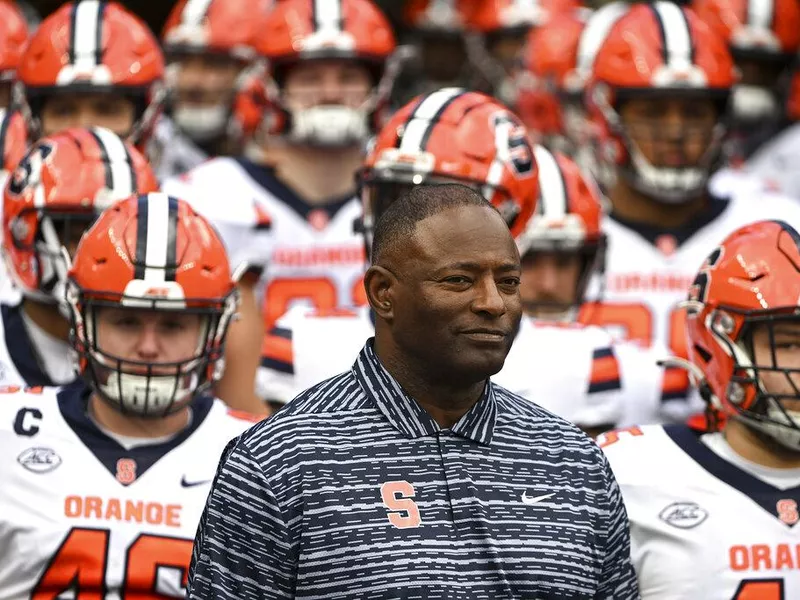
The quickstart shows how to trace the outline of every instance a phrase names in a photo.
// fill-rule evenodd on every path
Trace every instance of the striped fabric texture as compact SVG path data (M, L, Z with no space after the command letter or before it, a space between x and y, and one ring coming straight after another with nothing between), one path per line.
M262 599L316 598L385 599L630 599L639 597L630 558L628 522L617 485L600 449L575 426L489 382L482 397L452 429L442 429L399 385L381 364L369 340L350 371L323 382L304 392L274 417L255 426L230 443L223 455L197 534L189 580L189 598Z

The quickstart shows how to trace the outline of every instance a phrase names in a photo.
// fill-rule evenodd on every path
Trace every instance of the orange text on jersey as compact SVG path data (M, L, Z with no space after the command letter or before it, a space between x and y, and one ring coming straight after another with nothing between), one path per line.
M729 560L731 569L738 572L749 571L794 570L800 569L800 544L791 544L781 543L773 545L765 544L743 545L736 545L729 548Z
M607 291L616 293L646 291L651 292L679 292L683 295L693 282L693 277L681 274L637 273L622 273L620 274L610 274L607 278Z
M271 261L273 265L296 267L304 267L326 265L339 265L362 264L366 261L365 251L362 245L351 244L346 245L316 248L279 248L274 251Z
M122 522L145 523L151 525L163 525L176 528L180 527L180 521L182 506L178 504L166 504L136 500L124 500L116 498L103 498L95 496L66 496L64 507L64 513L67 518L97 519L101 520Z

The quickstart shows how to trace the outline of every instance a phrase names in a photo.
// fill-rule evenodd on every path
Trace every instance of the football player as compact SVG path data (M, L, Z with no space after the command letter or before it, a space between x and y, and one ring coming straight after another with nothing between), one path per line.
M65 384L75 380L75 370L69 355L69 324L63 306L66 267L61 247L73 251L80 237L101 211L115 201L140 192L156 191L158 185L144 157L132 146L107 129L100 128L84 129L76 128L41 139L33 145L10 176L5 187L3 201L3 253L7 269L22 297L14 301L4 298L7 303L0 305L2 328L0 348L0 382L4 385L40 386Z
M223 403L206 394L207 387L219 375L227 326L236 311L237 293L223 245L211 226L184 202L157 192L127 199L109 207L81 240L68 271L67 304L72 326L71 346L79 357L82 380L62 388L8 386L2 389L0 413L0 598L115 597L184 598L193 539L218 461L227 442L253 423L230 413Z
M380 133L362 172L366 247L370 247L372 226L394 199L412 186L456 181L478 188L506 216L523 254L556 249L556 239L565 243L557 247L575 256L575 262L584 266L573 271L572 294L579 293L579 271L584 273L600 264L602 237L583 222L585 212L589 221L599 221L599 204L574 164L564 157L554 157L541 148L535 151L519 119L495 100L485 95L450 87L416 99L395 114ZM621 366L608 334L599 328L538 323L524 318L498 382L591 430L624 421L634 409L626 406L627 398L633 398L645 419L658 419L658 372L654 361L638 349L629 353L630 360ZM350 360L374 330L368 306L354 310L315 311L299 308L289 312L266 337L259 379L260 394L271 401L286 402L302 390L347 368ZM530 308L546 308L536 301L538 289L524 291ZM570 310L573 299L557 307L561 313ZM558 224L564 225L564 235L557 234ZM543 207L536 212L537 200ZM528 268L522 278L532 274Z
M156 168L159 180L188 171L212 156L241 153L245 132L234 117L234 100L246 81L245 71L256 58L255 46L261 15L266 15L273 0L182 0L172 8L161 36L168 64L167 79L170 90L169 112L171 119L161 119L156 127L153 143L158 146L159 160Z
M792 68L796 63L797 52L800 48L800 4L793 0L694 0L691 5L700 17L727 42L737 66L741 72L741 77L732 94L731 125L725 151L727 160L736 166L746 160L764 143L776 134L785 123L785 106Z
M157 40L141 20L117 3L100 0L81 0L66 3L44 20L31 38L21 58L17 73L17 94L23 105L32 138L52 134L67 128L97 126L107 128L143 149L151 133L163 100L164 59Z
M470 72L464 38L464 30L466 13L470 8L469 0L411 0L405 3L402 20L409 31L409 42L415 51L412 60L405 63L394 90L393 104L399 107L404 105L419 94L428 93L444 87L466 86L470 79Z
M473 3L466 13L466 45L468 56L478 77L474 78L473 87L492 94L510 106L514 106L516 99L516 89L515 80L520 69L526 37L531 29L543 26L560 13L573 11L580 6L579 0L485 0Z
M612 328L625 336L685 357L684 312L677 305L703 256L726 235L743 224L774 215L800 223L800 212L794 202L743 184L724 200L709 192L708 179L720 162L728 100L736 80L735 67L725 42L689 9L667 1L635 6L617 21L600 47L594 63L588 94L604 156L614 164L617 178L607 194L612 208L603 228L610 240L606 260L606 283L601 306L585 304L588 321ZM685 372L669 368L664 375L663 402L683 402L690 387Z
M14 2L0 2L0 109L7 108L10 103L12 86L23 50L28 38L28 29L24 15L20 9Z
M783 221L761 221L739 228L710 253L690 288L686 331L691 371L711 410L721 412L727 417L720 431L700 434L683 425L638 427L608 433L597 440L604 449L622 491L631 526L632 556L643 600L749 600L776 600L800 597L800 532L796 525L800 519L800 313L796 299L800 296L800 233Z
M559 13L547 22L547 26L532 29L528 37L521 70L517 79L517 98L516 109L535 139L552 150L563 152L575 160L586 172L591 173L601 185L609 179L596 159L590 134L591 123L587 115L584 99L586 84L591 74L592 65L600 45L614 24L628 10L627 2L612 2L593 12L584 8Z
M294 304L307 304L325 309L366 303L361 281L365 262L362 239L353 229L361 208L355 191L355 173L361 164L364 145L386 107L395 71L386 65L395 47L393 33L384 16L370 0L282 0L263 21L257 51L269 61L267 109L261 129L261 158L257 161L244 158L216 158L178 178L164 182L163 190L188 199L219 228L231 254L243 254L253 267L268 265L264 273L263 312L258 309L256 298L257 273L251 273L243 294L241 327L249 335L242 343L244 357L236 361L241 384L254 382L264 330Z

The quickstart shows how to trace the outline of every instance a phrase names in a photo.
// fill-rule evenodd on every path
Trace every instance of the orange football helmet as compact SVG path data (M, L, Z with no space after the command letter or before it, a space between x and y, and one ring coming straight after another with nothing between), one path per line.
M108 208L84 235L76 251L68 273L67 300L73 327L71 341L80 358L80 370L95 391L115 409L137 417L158 418L176 411L187 405L193 397L221 376L223 368L223 348L228 325L238 307L238 297L224 246L213 227L185 202L159 192L127 198ZM122 358L104 349L98 339L97 311L103 308L190 313L198 314L203 320L195 355L186 360L166 363L141 362Z
M483 0L473 3L473 8L466 13L466 25L469 32L466 36L466 45L470 61L482 77L492 86L495 95L511 106L516 101L516 91L515 80L520 69L526 36L531 29L542 26L559 14L571 12L582 6L578 0Z
M462 183L474 187L500 210L515 235L520 233L535 210L539 193L538 172L532 144L523 125L516 115L492 97L458 88L445 88L417 98L395 113L379 133L360 174L362 184L363 224L367 248L371 247L372 227L382 213L409 186L450 182Z
M184 57L194 55L222 57L243 69L254 61L257 55L255 48L262 16L266 15L273 4L273 0L181 0L172 10L163 29L162 38L165 52L170 60L179 60ZM226 134L239 139L243 133L235 120L231 120L235 98L246 81L246 74L241 74L233 88L220 90L221 96L228 99L215 106L203 106L176 104L172 107L171 115L176 124L194 140L204 142ZM167 77L173 93L177 92L178 72L182 65L178 62L168 65Z
M780 365L776 357L776 329L787 321L797 323L800 315L797 300L800 294L800 234L788 224L778 221L761 221L741 228L731 234L706 258L688 294L686 329L690 371L699 382L701 391L713 408L727 416L734 416L793 450L800 450L800 412L785 407L783 401L800 401L797 377L800 369ZM766 326L771 348L771 360L758 359L754 350L754 330ZM774 382L776 375L785 377L783 393L768 387L765 376Z
M61 247L73 248L79 237L103 209L115 201L135 193L158 190L156 180L146 160L135 148L108 130L100 128L83 129L79 128L42 138L34 144L11 174L5 187L3 202L3 252L10 274L23 294L46 303L57 304L62 301L66 270Z
M7 82L13 80L29 34L25 17L15 3L4 0L0 2L0 82Z
M571 149L565 132L562 104L579 102L582 95L582 86L572 83L577 65L578 45L588 17L584 10L556 15L546 27L534 28L529 33L523 58L523 68L517 78L517 112L536 139L550 148L569 153Z
M575 162L560 153L552 153L540 144L533 149L538 169L539 194L536 210L521 226L516 241L521 257L537 252L554 252L577 253L581 255L583 262L576 292L575 305L564 307L564 317L571 320L577 313L577 309L584 301L587 287L593 275L603 279L605 275L605 252L607 244L606 234L601 230L601 221L603 214L602 196L595 183L583 175Z
M164 60L158 42L144 22L117 3L100 0L81 0L65 4L43 21L31 38L21 59L18 71L18 95L24 102L30 121L29 128L37 138L41 133L41 111L45 100L53 95L67 92L86 93L119 93L131 98L135 107L135 122L127 137L132 143L143 144L151 133L163 101Z
M5 183L5 177L13 171L28 149L28 136L24 118L19 111L9 111L5 109L0 109L0 157L2 161L0 165L0 184Z
M338 147L363 143L380 124L399 66L391 59L395 50L395 39L389 23L377 7L369 0L284 0L277 5L260 26L260 35L256 50L269 62L268 92L270 104L265 116L266 134L283 136L291 141L312 145ZM343 59L357 61L370 69L375 83L369 98L360 106L355 108L345 105L319 104L299 110L291 110L284 101L282 86L288 68L299 62L319 59Z
M691 10L666 1L659 0L651 4L634 6L616 22L600 47L595 59L587 99L597 127L602 158L616 164L618 173L627 179L630 185L654 199L666 203L679 203L689 201L705 191L708 178L719 161L724 133L723 119L731 91L736 81L736 70L729 52L723 40L706 26ZM696 163L676 167L651 164L634 141L630 130L623 124L619 111L622 102L633 99L662 99L677 97L700 97L715 101L718 117L702 156ZM659 139L666 134L646 122L637 124L638 130L646 130L651 139ZM697 136L699 132L688 126L679 131L679 136Z
M784 117L792 66L796 64L797 53L800 48L800 4L795 0L694 0L692 5L696 12L715 32L726 40L742 76L732 95L731 110L733 137L728 143L728 152L733 160L746 159L762 144L777 133Z
M630 8L626 2L612 2L593 12L583 9L557 14L543 27L531 29L523 59L523 68L517 80L517 111L533 134L550 148L573 156L590 143L590 125L583 102L585 87L591 73L592 64L600 46L614 24Z

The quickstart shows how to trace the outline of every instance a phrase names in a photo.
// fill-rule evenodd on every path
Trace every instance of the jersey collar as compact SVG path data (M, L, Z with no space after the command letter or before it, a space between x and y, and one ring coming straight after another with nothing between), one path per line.
M381 363L374 351L374 337L368 340L352 368L356 378L366 395L374 401L380 411L393 427L406 437L412 439L428 436L435 436L444 431L429 414L412 398L403 389ZM497 405L492 381L487 380L482 397L450 430L452 433L483 445L490 445L497 419Z

